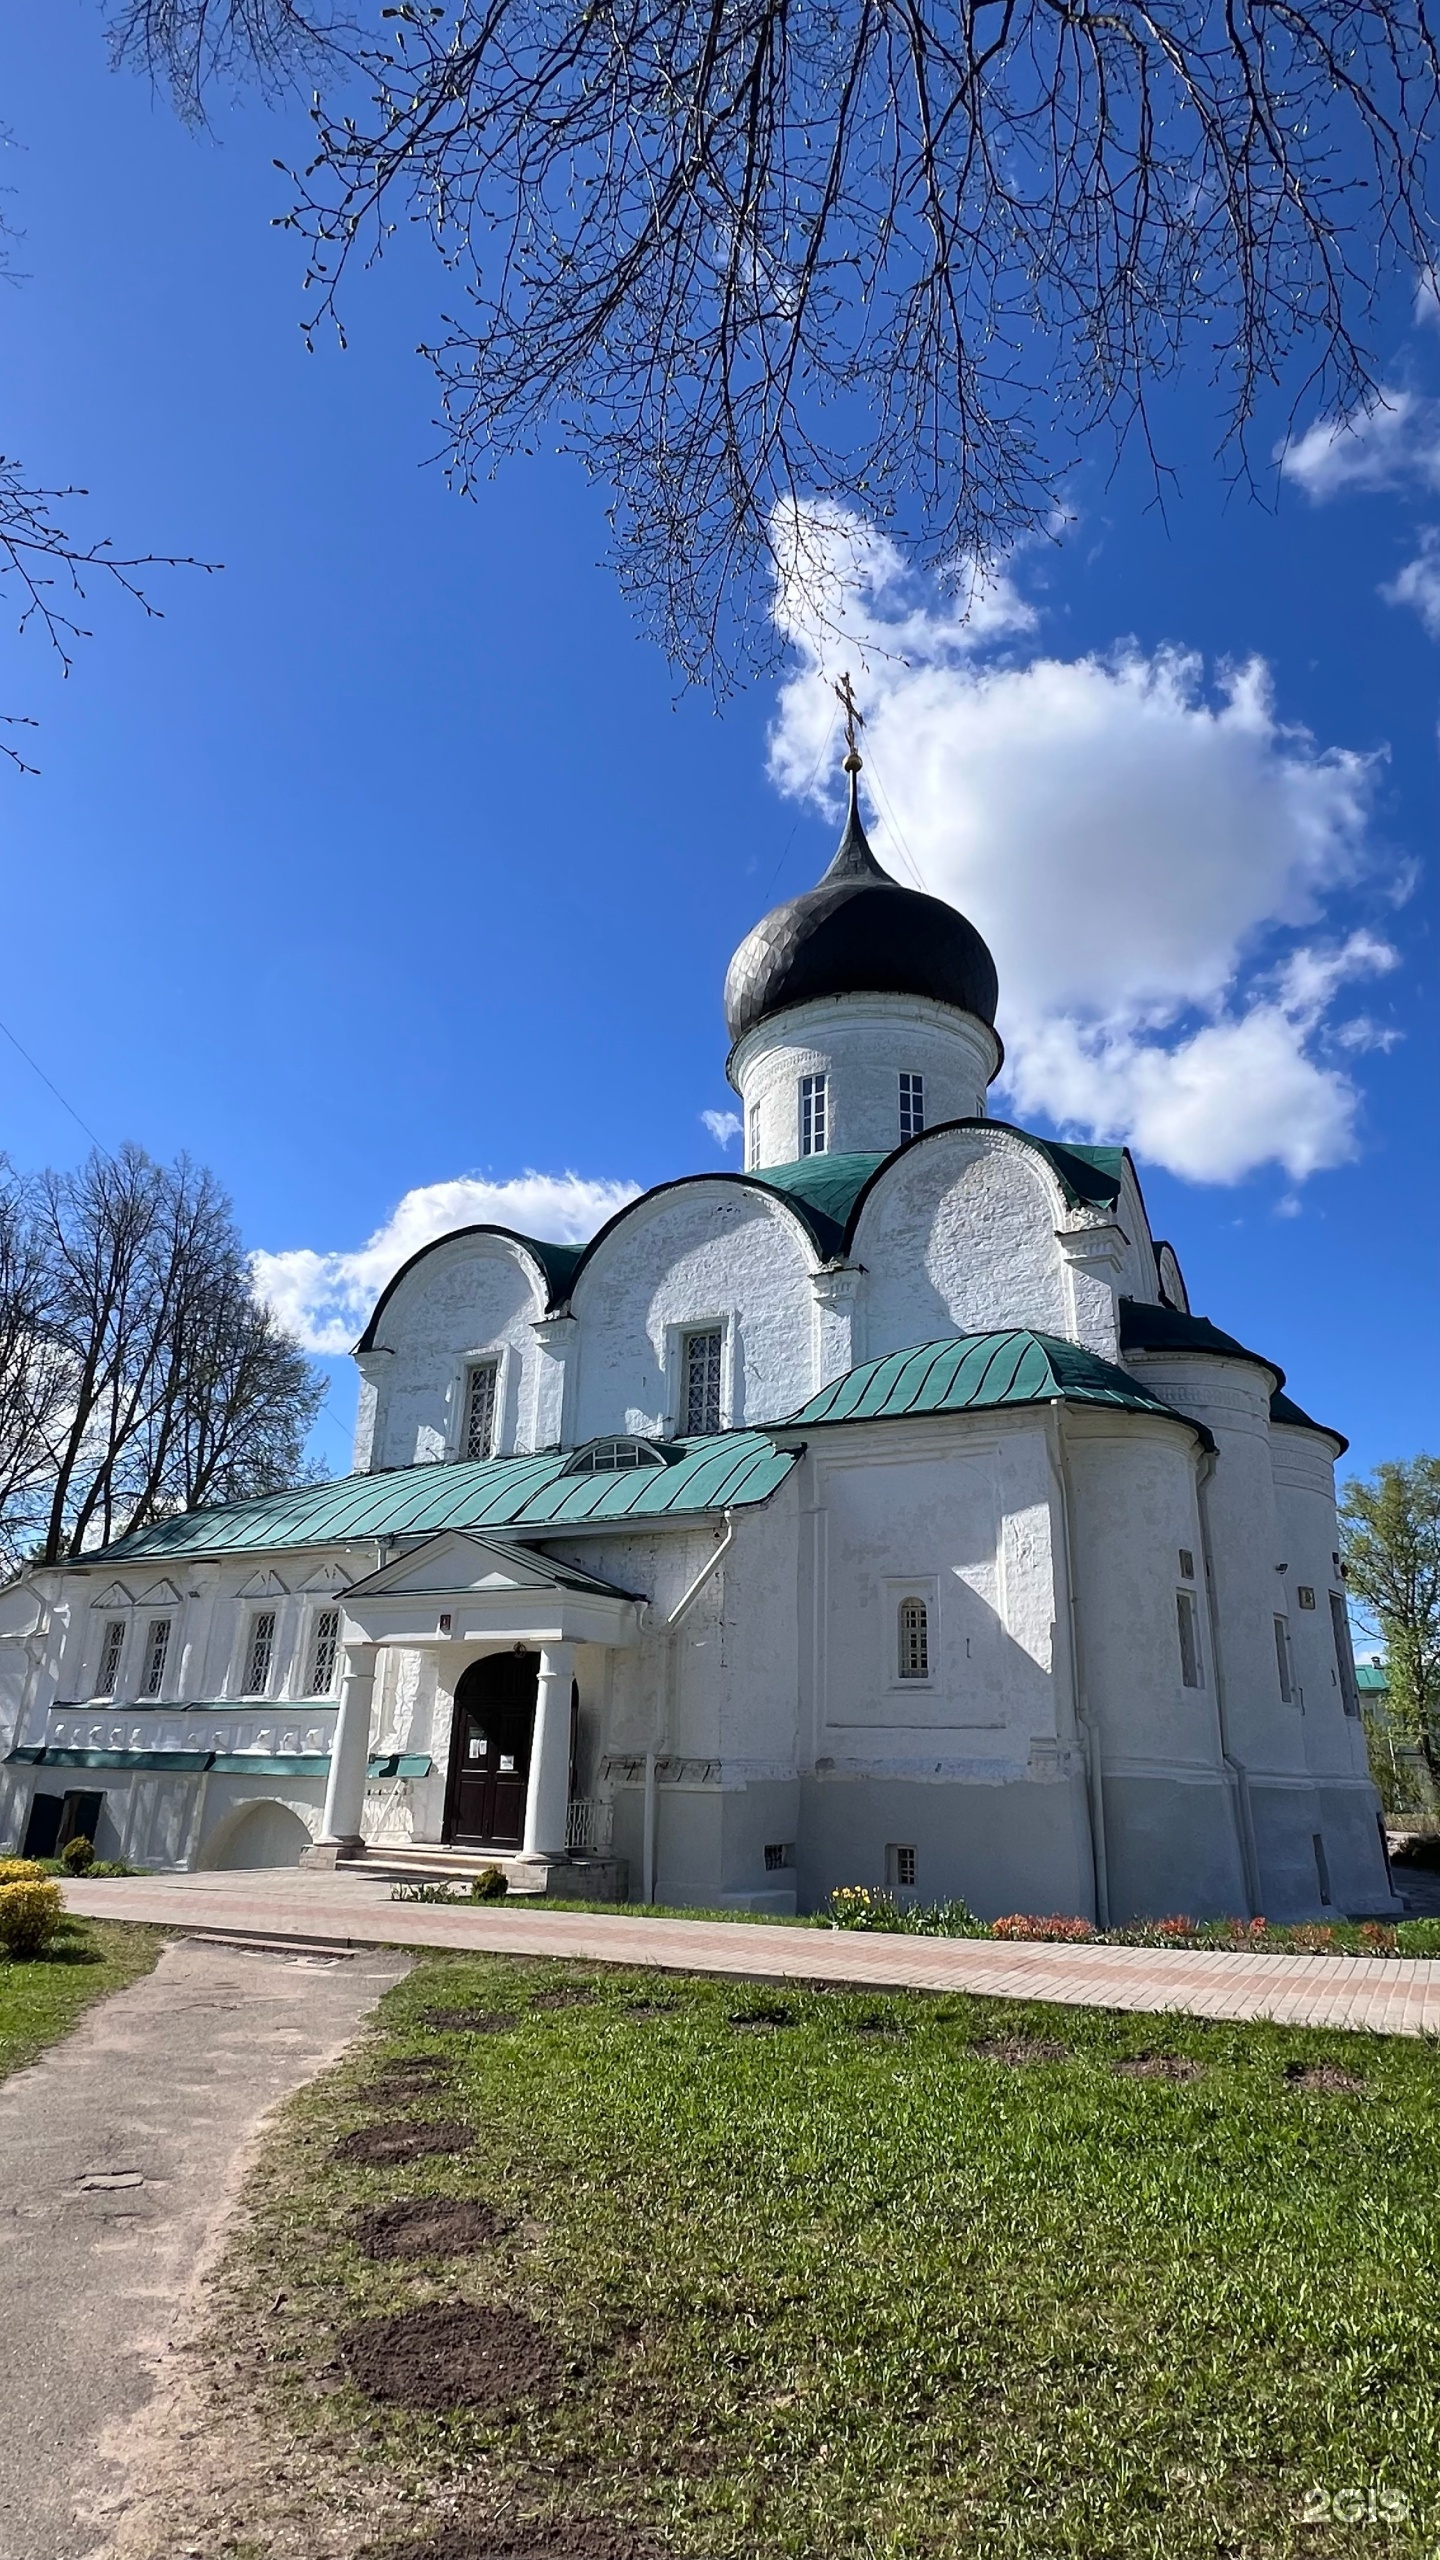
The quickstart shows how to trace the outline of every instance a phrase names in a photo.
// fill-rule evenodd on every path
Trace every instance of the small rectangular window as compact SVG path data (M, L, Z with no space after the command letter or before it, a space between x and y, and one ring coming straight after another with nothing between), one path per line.
M486 1460L494 1451L498 1364L493 1359L471 1365L466 1374L465 1413L462 1454L466 1460Z
M899 1138L902 1143L922 1133L925 1126L924 1080L922 1075L914 1073L901 1073L899 1077Z
M764 1851L765 1871L774 1872L792 1868L794 1864L794 1844L790 1842L766 1844Z
M1297 1585L1296 1594L1298 1606L1303 1611L1314 1611L1316 1607L1316 1598L1314 1586Z
M1181 1578L1185 1581L1194 1581L1195 1575L1193 1550L1180 1549L1178 1553Z
M339 1649L340 1612L337 1608L320 1611L315 1620L312 1635L307 1694L313 1697L329 1696L333 1689Z
M145 1643L140 1695L147 1698L159 1696L163 1685L171 1630L171 1619L165 1617L153 1619L148 1624Z
M1336 1663L1336 1674L1341 1689L1345 1714L1358 1718L1360 1706L1354 1665L1353 1648L1345 1597L1342 1592L1332 1591L1329 1595Z
M1294 1688L1290 1658L1288 1623L1286 1617L1277 1614L1274 1618L1274 1636L1279 1686L1282 1702L1289 1704L1293 1702Z
M806 1157L828 1151L827 1076L820 1074L804 1077L800 1081L800 1156Z
M103 1634L99 1667L95 1695L103 1697L113 1697L116 1691L126 1629L123 1618L107 1621Z
M908 1596L900 1602L898 1630L898 1676L903 1681L923 1681L929 1678L928 1635L928 1611L924 1600Z
M256 1613L251 1623L242 1692L246 1696L264 1696L268 1691L272 1672L276 1626L276 1611L268 1610Z
M1199 1689L1202 1685L1198 1623L1195 1595L1186 1589L1177 1592L1177 1622L1182 1682L1186 1688Z
M716 1434L723 1428L721 1410L723 1335L720 1327L689 1332L683 1338L682 1356L681 1405L684 1433L702 1435Z
M1322 1835L1316 1833L1312 1838L1320 1901L1322 1905L1331 1905L1332 1899L1328 1863Z
M885 1853L886 1867L886 1884L892 1889L914 1889L917 1878L917 1850L913 1844L887 1844Z

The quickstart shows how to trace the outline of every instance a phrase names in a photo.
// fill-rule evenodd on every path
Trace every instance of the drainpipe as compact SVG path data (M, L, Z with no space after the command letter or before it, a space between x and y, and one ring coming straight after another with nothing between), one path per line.
M1260 1914L1259 1863L1247 1769L1230 1748L1224 1672L1215 1627L1209 1488L1217 1462L1215 1450L1203 1450L1197 1477L1197 1493L1203 1555L1211 1657L1222 1758L1234 1784L1237 1831L1250 1918Z
M734 1539L733 1510L723 1512L723 1537L663 1624L664 1646L663 1676L664 1720L653 1747L646 1755L643 1831L643 1865L642 1898L647 1906L655 1901L657 1820L657 1761L668 1745L673 1716L676 1669L674 1633L722 1561Z
M1099 1735L1088 1714L1071 1530L1072 1499L1061 1412L1055 1407L1055 1457L1061 1500L1061 1520L1068 1603L1075 1713L1082 1740L1085 1759L1097 1926L1105 1930L1111 1925L1102 1766Z

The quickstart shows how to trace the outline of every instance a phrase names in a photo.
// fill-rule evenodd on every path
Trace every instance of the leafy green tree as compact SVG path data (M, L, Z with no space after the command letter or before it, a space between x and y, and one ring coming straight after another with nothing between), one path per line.
M1422 1750L1433 1778L1440 1779L1440 1458L1421 1455L1408 1462L1386 1462L1368 1479L1352 1479L1344 1487L1340 1513L1348 1589L1385 1644L1388 1668L1390 1715L1396 1734Z

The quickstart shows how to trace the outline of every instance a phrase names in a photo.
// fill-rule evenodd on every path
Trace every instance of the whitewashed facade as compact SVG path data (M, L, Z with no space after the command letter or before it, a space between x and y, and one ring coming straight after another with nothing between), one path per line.
M343 1485L169 1523L75 1566L30 1574L0 1596L0 1729L9 1731L0 1839L93 1820L100 1851L154 1867L277 1863L488 1839L534 1885L578 1855L618 1864L633 1895L678 1904L812 1909L837 1885L864 1882L1001 1911L1309 1917L1394 1909L1346 1638L1332 1482L1341 1440L1287 1401L1277 1367L1189 1313L1174 1250L1152 1239L1135 1170L1119 1150L1056 1147L986 1118L985 1091L999 1064L990 960L971 927L884 879L853 818L827 882L759 927L731 969L731 1075L745 1112L746 1171L667 1183L627 1209L582 1253L478 1228L425 1248L387 1289L362 1340L355 1475ZM941 1389L966 1341L965 1391Z

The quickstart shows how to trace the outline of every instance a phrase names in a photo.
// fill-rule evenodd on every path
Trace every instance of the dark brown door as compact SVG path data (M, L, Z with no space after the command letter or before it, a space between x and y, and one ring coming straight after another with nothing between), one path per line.
M487 1656L464 1672L456 1690L445 1838L456 1843L511 1848L521 1845L537 1689L538 1657L534 1652Z

